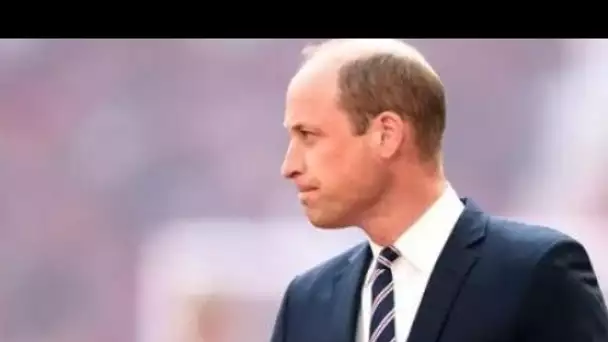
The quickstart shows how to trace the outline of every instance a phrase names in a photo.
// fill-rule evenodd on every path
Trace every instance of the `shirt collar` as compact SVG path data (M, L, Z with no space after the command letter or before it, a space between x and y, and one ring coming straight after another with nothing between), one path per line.
M431 273L438 258L458 219L463 211L464 206L454 189L448 184L439 199L425 211L423 215L397 239L394 245L401 253L402 257L414 266L418 270L426 274ZM383 248L370 240L369 242L373 255L374 266L378 256ZM395 263L402 262L399 258Z

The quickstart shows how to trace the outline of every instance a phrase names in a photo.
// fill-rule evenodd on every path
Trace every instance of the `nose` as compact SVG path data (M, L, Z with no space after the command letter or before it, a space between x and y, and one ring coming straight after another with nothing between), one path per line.
M290 144L284 157L283 162L281 166L281 173L284 178L288 179L292 179L294 178L303 172L303 164L301 156L298 156L297 151L294 149L292 144Z

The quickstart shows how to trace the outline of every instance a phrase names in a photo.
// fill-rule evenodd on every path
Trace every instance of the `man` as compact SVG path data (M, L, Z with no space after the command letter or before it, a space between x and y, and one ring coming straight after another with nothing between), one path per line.
M310 222L317 227L328 229L358 226L369 236L369 240L296 277L288 286L279 311L272 337L272 342L375 342L404 341L413 342L552 341L608 341L608 318L593 269L585 250L577 241L554 230L497 218L486 214L469 199L460 199L445 178L442 167L441 147L446 118L445 97L441 81L422 55L410 46L396 40L338 40L327 42L308 52L308 58L291 82L287 92L285 125L290 133L290 141L282 168L283 175L296 184L302 205Z

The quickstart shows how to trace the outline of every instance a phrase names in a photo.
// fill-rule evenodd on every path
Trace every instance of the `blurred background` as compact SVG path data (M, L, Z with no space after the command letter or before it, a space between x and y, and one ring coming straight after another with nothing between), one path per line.
M0 40L0 342L152 342L267 341L284 287L293 276L364 238L356 229L326 233L311 228L300 210L294 189L278 175L288 137L282 126L285 87L301 61L300 50L311 40ZM471 196L483 208L494 213L553 226L580 239L587 246L604 287L608 290L608 183L601 175L608 162L608 40L410 40L433 64L447 87L449 104L448 127L445 146L448 177L461 195Z

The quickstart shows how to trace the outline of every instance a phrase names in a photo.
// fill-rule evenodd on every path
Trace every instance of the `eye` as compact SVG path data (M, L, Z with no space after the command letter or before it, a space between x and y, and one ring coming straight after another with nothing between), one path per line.
M291 130L292 137L306 144L312 144L316 139L319 135L320 134L316 131L312 129L305 127L302 125L295 125Z
M312 134L313 133L305 130L304 130L300 132L302 133L301 134L303 138L309 138Z
M308 140L313 136L313 132L303 129L299 129L298 132L299 136L304 140Z

